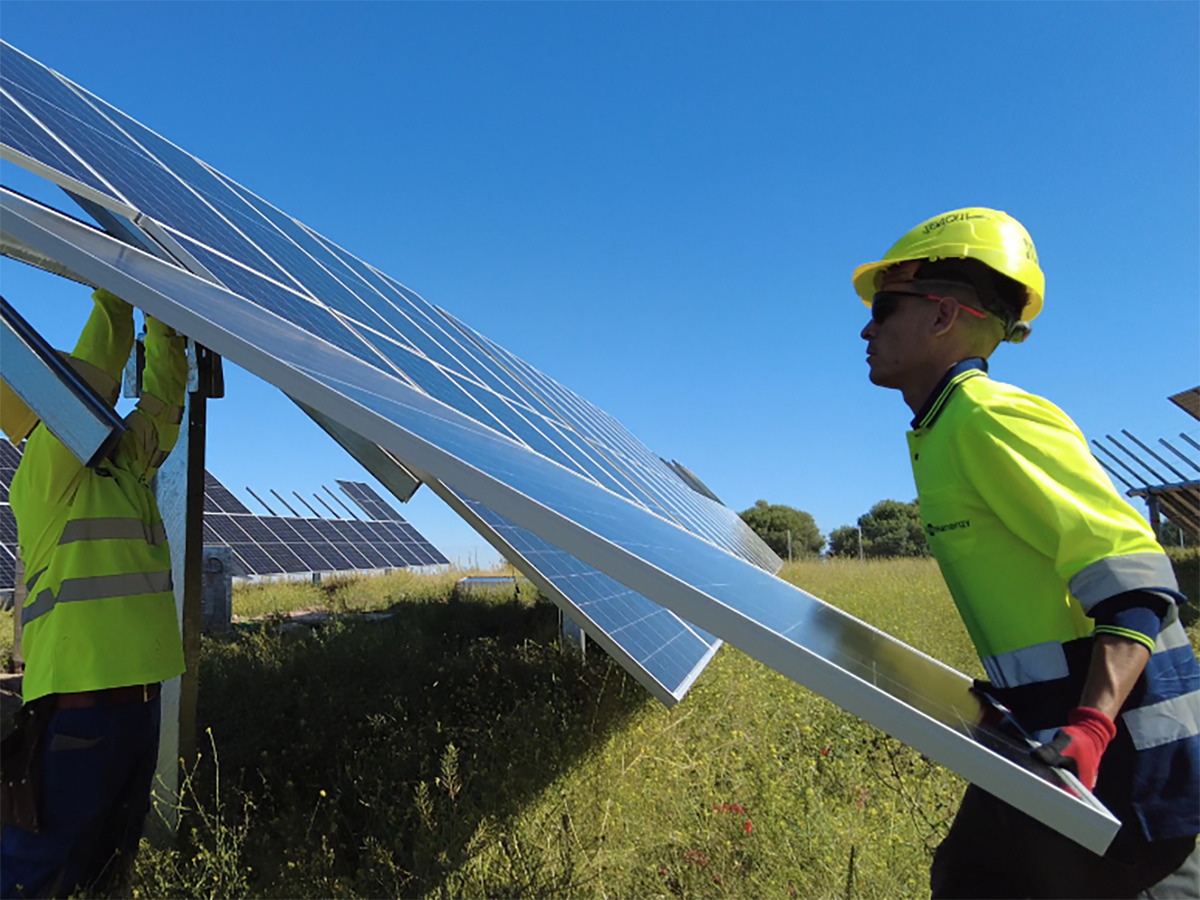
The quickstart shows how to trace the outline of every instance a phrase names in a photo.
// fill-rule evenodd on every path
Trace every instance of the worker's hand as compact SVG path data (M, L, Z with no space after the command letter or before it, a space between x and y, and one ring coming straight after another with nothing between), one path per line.
M1096 709L1088 707L1078 707L1069 713L1067 726L1059 730L1051 741L1043 744L1032 751L1034 757L1044 763L1071 771L1089 791L1095 787L1100 760L1108 745L1116 733L1116 725L1105 714Z
M180 336L172 327L149 315L145 316L147 334L154 333L169 338Z
M122 306L130 306L128 302L103 288L99 288L94 291L92 296L95 301L105 303L114 304L118 304Z
M987 679L973 679L970 691L980 697L981 711L981 718L979 724L995 729L1001 727L1005 721L1005 716L996 706L995 696L993 692L993 686Z

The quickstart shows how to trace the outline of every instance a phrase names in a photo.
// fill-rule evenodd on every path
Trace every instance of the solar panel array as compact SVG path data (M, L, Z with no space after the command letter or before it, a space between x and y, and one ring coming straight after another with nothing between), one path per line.
M16 525L9 499L9 492L14 474L21 458L21 452L6 440L0 439L0 594L10 594L15 586L15 561L18 554Z
M1036 764L1024 743L986 725L969 679L773 576L778 561L729 510L696 492L606 415L403 287L65 79L4 44L0 59L0 153L130 220L129 228L157 236L183 269L6 191L0 191L0 230L82 278L117 292L400 460L513 557L512 562L534 581L551 579L563 598L593 578L570 564L611 579L624 593L597 592L594 608L619 608L625 631L598 635L643 682L680 696L712 653L717 640L682 620L688 619L915 747L1096 852L1105 850L1120 825L1068 774ZM547 549L537 568L515 549L517 536L537 537L526 553ZM684 667L661 651L678 643Z
M315 336L376 367L574 473L772 573L783 563L731 510L698 491L606 413L401 285L91 94L5 44L0 60L0 114L5 120L4 145L74 181L72 188L107 207L149 217L188 269L218 281L268 311L296 323ZM704 637L695 648L694 666L701 666L720 642L563 552L547 548L540 568L518 554L509 559L560 603L576 609L596 628L601 618L615 620L627 635L639 631L642 621L671 622L668 640ZM484 536L512 552L513 546L480 521ZM605 584L600 594L574 595L582 582ZM584 605L596 610L611 602L618 609L600 617L583 614ZM636 670L647 668L641 653L624 660ZM670 696L680 696L681 681L662 682ZM652 669L635 674L661 681Z
M448 564L448 560L395 511L383 504L370 521L255 515L207 470L205 474L204 545L229 547L243 575L256 576L318 572L324 573ZM359 486L363 494L374 494L366 484Z
M1155 522L1158 513L1162 513L1178 527L1195 537L1200 537L1200 445L1186 433L1178 434L1186 450L1160 437L1158 450L1143 442L1127 430L1122 429L1122 435L1136 450L1110 434L1104 435L1108 445L1094 438L1092 443L1100 453L1095 457L1110 474L1125 485L1129 496L1145 498L1151 509L1151 521ZM1122 475L1122 471L1130 475L1138 484L1132 483Z

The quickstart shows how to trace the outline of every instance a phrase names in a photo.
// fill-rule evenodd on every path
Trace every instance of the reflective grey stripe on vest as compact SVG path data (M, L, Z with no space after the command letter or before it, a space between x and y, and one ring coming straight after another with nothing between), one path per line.
M161 522L151 526L139 518L129 517L98 518L78 519L68 522L58 543L63 545L81 541L100 540L140 540L156 547L166 542L165 528Z
M1144 750L1200 734L1200 691L1193 692L1147 706L1127 711L1122 716L1137 750Z
M138 573L85 577L64 580L57 596L48 588L40 593L33 602L26 605L22 612L22 626L26 625L50 612L58 604L172 591L171 571L149 573Z
M42 568L26 581L26 588L27 592L32 591L33 587L39 578L48 570L48 566Z
M1103 600L1129 591L1140 590L1177 592L1177 583L1173 568L1168 557L1164 553L1146 552L1111 557L1101 560L1086 567L1069 580L1070 593L1077 598L1085 612Z
M1015 687L1021 685L1064 678L1070 673L1062 644L1057 641L1050 641L981 659L990 681L998 687Z
M1154 650L1155 654L1164 652L1184 646L1191 646L1187 633L1178 619L1177 609L1173 606L1168 621L1161 630L1157 638Z

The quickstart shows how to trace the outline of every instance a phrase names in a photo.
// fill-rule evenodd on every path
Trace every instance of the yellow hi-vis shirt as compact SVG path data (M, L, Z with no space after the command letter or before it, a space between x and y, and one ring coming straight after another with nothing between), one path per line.
M983 369L961 363L914 423L908 441L922 519L929 544L992 683L1000 687L1012 687L1065 677L1068 668L1061 644L1093 633L1093 622L1087 614L1098 602L1127 591L1142 590L1178 595L1173 569L1146 522L1114 489L1075 424L1051 402L989 378Z
M26 703L42 696L158 682L176 676L185 668L171 577L171 558L163 524L149 483L177 439L187 378L185 339L148 316L143 397L125 420L130 429L107 459L94 469L84 467L42 423L32 431L11 486L10 498L29 590L22 614L22 650L26 662L22 694ZM132 307L105 291L96 291L93 311L72 355L72 365L111 403L117 397L117 378L129 354L133 339Z

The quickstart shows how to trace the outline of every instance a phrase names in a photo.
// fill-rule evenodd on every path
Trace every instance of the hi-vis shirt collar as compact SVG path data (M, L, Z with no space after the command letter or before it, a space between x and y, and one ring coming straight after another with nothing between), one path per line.
M951 367L932 392L921 409L912 421L910 426L913 430L931 427L958 385L971 378L987 374L987 360L976 357L966 359Z

